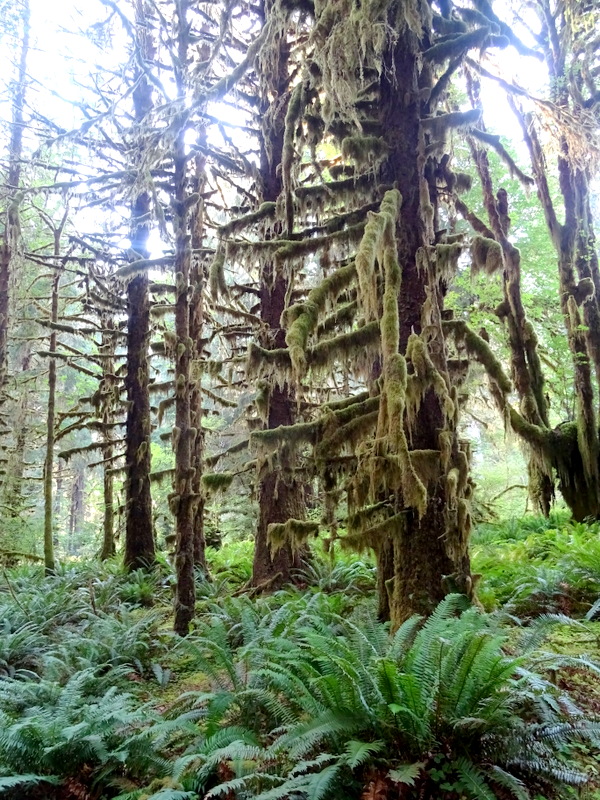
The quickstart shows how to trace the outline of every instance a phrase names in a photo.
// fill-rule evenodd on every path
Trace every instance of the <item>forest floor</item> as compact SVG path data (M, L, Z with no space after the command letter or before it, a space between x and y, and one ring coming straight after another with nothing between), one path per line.
M292 589L256 599L236 594L251 574L252 543L233 542L210 554L213 582L199 582L195 629L184 641L171 634L172 571L166 558L153 573L124 574L118 563L69 563L51 578L29 564L3 570L0 576L0 796L12 800L97 800L117 797L123 800L246 799L474 800L600 798L600 525L573 525L558 514L548 520L529 518L480 526L473 538L473 571L482 574L478 595L486 611L466 607L462 597L453 595L424 627L414 620L393 637L374 615L375 568L369 560L339 554L334 563L317 557Z

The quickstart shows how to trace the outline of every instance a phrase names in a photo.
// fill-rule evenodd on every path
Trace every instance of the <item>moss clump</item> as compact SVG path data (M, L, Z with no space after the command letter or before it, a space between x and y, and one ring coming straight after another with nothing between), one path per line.
M219 235L223 238L229 237L235 233L242 231L264 220L275 216L276 206L276 202L263 202L256 211L251 212L229 222L219 227Z
M384 139L376 136L359 134L350 136L344 138L341 145L342 158L353 161L357 167L363 167L375 165L384 159L388 153L388 147Z
M424 130L429 133L434 141L444 140L446 132L452 129L463 129L471 127L475 125L479 122L482 113L481 109L473 109L463 112L453 112L423 119L421 120L421 124Z
M283 546L289 545L294 553L300 550L310 536L317 537L319 533L319 525L317 522L293 519L289 519L284 523L273 523L268 526L267 535L270 546L272 558Z
M211 493L215 493L219 491L225 491L230 487L235 475L229 472L224 472L220 473L204 473L201 479L202 485L204 489Z
M226 283L224 270L225 262L225 250L221 247L219 247L210 266L209 273L209 287L212 298L216 299L220 296L227 296L228 292L228 288Z
M482 236L477 235L473 238L471 246L472 270L473 275L483 272L487 275L492 275L503 270L504 265L501 245L496 241Z
M424 51L423 56L425 60L435 64L439 64L449 58L457 58L470 49L477 47L481 47L490 34L490 28L488 24L469 32L450 34L445 37L445 40L436 44Z
M326 307L327 302L334 302L342 291L349 286L356 273L355 263L350 264L337 270L323 280L319 286L312 289L304 303L293 306L284 313L283 323L291 321L286 337L286 342L288 346L294 374L298 380L303 376L307 368L306 351L308 339L317 326L319 314L323 312Z
M508 396L512 390L512 383L505 374L501 363L495 356L487 342L477 334L462 320L447 320L442 323L445 332L454 335L456 342L464 344L469 354L483 365L488 375L496 384L504 397Z

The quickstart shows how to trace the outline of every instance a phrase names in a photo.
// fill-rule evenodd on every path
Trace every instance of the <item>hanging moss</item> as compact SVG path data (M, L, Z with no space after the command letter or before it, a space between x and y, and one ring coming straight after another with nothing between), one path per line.
M225 277L224 267L225 265L225 251L222 246L219 246L210 266L209 273L209 287L212 298L216 299L220 296L228 296L228 289Z
M284 426L252 432L250 439L250 444L259 444L270 449L275 449L283 444L287 444L293 447L301 443L312 444L316 444L319 431L319 424L316 422L302 422L292 425Z
M277 263L283 263L289 260L298 259L317 252L323 249L327 250L333 245L339 242L344 243L353 243L361 238L365 225L364 220L340 230L332 232L324 236L294 240L280 240L275 242L276 246L274 255Z
M276 206L276 202L263 202L256 211L251 212L220 226L218 230L220 237L227 238L236 233L244 230L264 220L275 216Z
M220 473L203 473L201 480L204 489L211 493L215 493L219 491L224 491L229 488L235 476L233 473L227 472Z
M345 409L352 405L366 401L370 398L370 394L367 390L358 394L335 401L330 401L325 404L324 408L335 411Z
M306 97L303 83L296 86L292 92L285 117L284 136L281 160L282 185L284 195L286 224L288 233L291 234L293 230L293 206L291 176L292 166L295 159L295 150L294 146L295 132L306 103Z
M389 149L384 139L377 136L369 136L357 134L356 135L348 136L343 139L341 145L341 151L343 159L352 160L358 168L376 165L388 155Z
M448 282L455 276L458 268L458 261L463 251L463 245L462 241L448 243L442 243L435 245L435 259L437 276Z
M352 263L337 270L323 280L319 286L311 289L305 302L291 307L285 312L282 320L283 324L291 324L285 337L295 375L298 381L304 374L307 366L306 355L307 342L310 335L316 328L319 314L325 309L327 302L334 302L342 291L349 285L355 276L356 272L355 264Z
M490 27L488 23L485 27L481 27L469 32L446 36L444 40L434 45L423 52L423 58L432 63L439 64L449 58L455 58L460 56L470 49L477 47L481 47L490 34Z
M319 526L318 522L290 519L283 523L273 523L268 526L267 535L270 546L272 558L283 546L290 546L293 552L298 552L306 542L309 537L317 537L319 533Z
M349 549L360 552L370 549L377 551L383 541L400 536L405 527L406 523L405 513L399 513L365 529L357 533L348 534L339 538L341 546L345 549Z
M339 329L344 326L350 325L355 319L358 306L357 300L353 300L339 306L336 311L325 318L322 322L318 324L316 331L317 337Z
M360 301L367 320L371 321L378 318L378 302L375 263L383 248L385 234L393 239L395 224L402 200L400 193L394 189L386 192L382 201L379 214L370 214L355 259L356 269L359 281Z
M249 445L249 439L244 439L222 452L209 456L205 460L205 464L210 467L214 467L222 458L239 453L247 449Z
M378 409L371 412L357 417L345 424L336 428L328 435L323 438L316 450L316 457L321 460L326 461L329 457L338 453L345 447L353 451L358 443L363 439L369 437L372 433L376 426L379 414Z
M427 118L421 120L421 124L424 130L429 133L434 140L443 140L447 131L454 129L465 129L474 126L479 122L482 113L481 109L473 109L463 112L458 111Z
M483 365L489 377L492 378L505 397L512 391L512 383L505 374L501 363L495 356L487 342L477 334L462 320L449 320L442 323L444 331L453 335L456 341L464 344L468 353Z
M371 363L378 349L379 343L379 323L374 321L355 330L320 342L308 351L307 358L308 365L313 369L320 369L331 366L338 360L345 360L351 365L360 365L361 360L366 359Z
M496 241L482 236L477 235L473 237L471 246L472 268L472 274L477 275L480 271L488 275L492 275L503 270L504 266L502 248L500 244Z

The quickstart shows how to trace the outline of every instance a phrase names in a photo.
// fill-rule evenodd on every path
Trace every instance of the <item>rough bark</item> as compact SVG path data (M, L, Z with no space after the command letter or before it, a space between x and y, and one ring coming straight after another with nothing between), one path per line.
M46 423L47 427L46 448L43 472L44 498L44 561L46 574L54 573L55 566L53 532L53 478L55 433L56 399L57 367L55 358L51 356L49 360L48 391L48 401ZM51 322L58 322L58 308L60 277L60 270L56 266L52 283L51 302ZM52 330L49 347L52 354L57 351L57 330ZM54 254L58 257L60 250L60 235L55 234L55 241Z
M202 390L200 377L198 374L191 383L190 392L190 423L197 433L192 445L191 465L193 470L192 489L195 499L193 510L194 565L202 570L206 578L210 577L206 559L206 544L204 532L204 521L205 499L203 494L202 479L204 455L204 433L202 423ZM189 334L198 364L202 358L204 327L204 309L203 294L206 283L205 266L201 256L197 252L192 261L191 270L191 286ZM198 203L192 211L191 230L192 249L198 251L203 243L204 227L204 201L202 197L205 184L205 157L198 155L195 159L194 192L199 195ZM198 142L201 147L206 143L205 128L199 131Z
M397 185L402 197L402 205L396 228L396 244L402 272L402 283L398 300L399 334L399 352L405 354L410 333L421 333L423 308L427 298L426 277L417 267L417 252L422 246L431 244L424 226L420 205L420 182L424 165L419 161L421 108L418 82L419 42L407 26L401 33L395 46L387 55L380 86L380 122L390 152L382 174L384 182ZM445 576L456 575L455 583L469 590L470 570L468 551L468 533L451 519L444 478L429 484L425 513L420 518L415 509L407 508L401 535L394 539L394 576L388 590L390 595L390 617L394 628L414 613L429 614L447 592ZM448 429L452 435L452 456L458 449L457 434L446 418L439 397L430 388L424 396L410 436L412 449L440 449L439 433ZM447 356L443 336L430 343L431 357L441 374L447 374L445 360Z
M175 330L177 341L175 356L175 435L173 443L175 451L175 472L171 502L175 512L176 524L175 564L176 581L174 631L183 637L188 633L195 606L194 557L194 494L192 474L192 455L197 431L191 427L191 397L190 366L194 353L194 343L190 337L190 306L189 302L191 255L189 188L185 139L187 127L185 114L174 120L174 128L177 132L173 153L174 170L173 223L175 238L175 273L176 277ZM187 62L188 38L188 27L183 4L178 4L177 11L178 64L175 69L175 78L179 97L184 101L186 86L183 70Z
M290 544L284 544L275 554L271 553L268 540L268 529L271 524L284 523L289 519L303 519L305 515L303 485L293 474L282 471L265 471L259 479L257 490L259 517L256 531L251 586L267 585L271 590L291 581L293 569L301 567L301 553L294 552ZM287 91L288 46L284 35L278 38L279 53L277 61L279 70L276 75L262 77L270 81L270 87L263 86L261 99L261 156L258 191L260 203L277 201L282 191L281 165L285 124L286 104L281 102ZM262 265L259 281L260 317L264 325L262 346L268 349L285 348L285 332L281 324L281 317L285 308L289 287L289 275L277 268L273 260L267 259ZM265 427L269 429L295 423L293 387L286 385L270 387L269 404ZM267 97L267 87L272 92L276 100Z
M18 247L20 234L19 207L20 202L19 189L21 180L23 149L24 111L27 81L27 62L29 46L30 20L30 6L28 0L22 2L22 31L20 56L12 103L12 116L8 157L7 194L8 205L4 217L4 229L0 246L0 406L4 403L6 382L8 378L8 340L11 273L13 257Z
M150 484L151 455L150 448L151 423L150 414L148 355L150 332L149 278L144 271L130 280L127 287L127 369L125 381L128 404L126 427L126 522L124 563L128 569L147 568L154 563L155 551ZM148 191L141 190L133 202L131 228L131 248L135 258L148 258L147 242L150 228L151 198ZM136 38L135 46L141 59L150 60L154 54L149 18L149 6L142 0L135 0ZM138 67L133 95L135 121L140 125L153 107L152 86L142 71ZM135 156L137 164L141 163L143 153L139 152Z
M114 321L110 315L105 314L101 318L103 332L102 337L102 343L99 349L100 354L106 357L102 359L103 377L99 389L100 393L102 420L106 427L103 430L103 506L103 541L100 556L100 560L105 560L115 555L114 512L114 486L113 461L114 453L112 425L115 419L114 409L115 402L118 398L118 388L115 382L114 375L115 366L114 364L115 340L110 331L114 330Z

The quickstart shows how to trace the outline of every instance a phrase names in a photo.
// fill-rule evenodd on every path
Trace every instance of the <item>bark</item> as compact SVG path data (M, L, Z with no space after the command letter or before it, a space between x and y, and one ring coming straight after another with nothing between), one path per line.
M105 560L115 555L114 516L114 476L112 471L114 453L112 425L115 418L114 410L115 402L118 398L118 389L114 380L114 360L115 340L109 331L114 330L114 321L110 315L102 315L101 322L103 331L102 342L99 351L102 355L111 357L102 359L103 371L103 378L99 389L102 406L102 420L107 426L103 431L104 446L102 451L104 460L103 469L103 541L100 556L101 560Z
M193 510L194 565L208 578L209 572L206 560L206 543L204 529L205 498L203 494L202 481L204 454L204 441L201 380L198 375L191 383L190 392L190 423L197 433L192 445L191 465L193 470L192 489L195 499ZM204 311L203 294L206 283L205 265L200 255L196 255L192 260L191 273L191 286L189 334L198 364L202 359L204 327ZM194 192L198 194L200 199L192 212L191 228L192 248L198 251L202 244L204 232L204 205L203 194L205 183L205 157L200 155L195 158ZM206 144L206 134L203 126L198 134L198 142L201 147Z
M175 330L177 341L175 356L175 429L177 433L173 443L175 450L175 469L172 501L176 519L176 535L175 558L176 584L174 629L181 637L188 633L195 606L194 555L194 506L195 500L192 479L192 452L197 432L191 425L191 402L190 365L193 355L193 343L190 337L190 312L189 301L191 254L189 227L190 218L189 205L189 187L185 138L187 128L184 114L180 120L174 119L174 128L177 132L173 153L174 169L173 223L175 238L175 271L176 279ZM177 12L178 63L175 69L175 78L179 96L183 103L186 87L183 71L188 59L188 27L183 4L178 4Z
M81 532L85 515L84 500L85 476L85 464L78 463L73 475L71 494L71 502L69 516L68 539L68 551L71 556L75 553L75 538Z
M419 44L411 31L405 27L392 50L387 53L380 86L380 122L390 153L383 171L383 182L397 185L403 199L396 230L397 256L402 269L402 282L398 305L400 328L399 352L404 354L410 333L422 331L422 309L427 298L426 277L417 267L417 251L425 244L430 244L421 215L419 192L422 166L419 162L420 143L419 134L421 112L418 80ZM429 484L426 510L421 519L415 510L407 508L401 535L393 539L394 573L392 581L386 580L390 597L389 608L393 629L415 613L428 615L447 592L447 576L455 576L454 583L470 594L470 566L468 552L468 524L462 527L450 511L444 478ZM432 389L426 391L411 434L411 449L440 449L439 432L449 429L452 434L452 458L458 449L457 433L446 418L439 399ZM441 374L447 376L445 343L439 330L438 338L429 342L430 355ZM430 285L430 292L440 306L444 300L439 287Z
M50 356L49 361L48 392L46 452L43 473L44 497L44 558L45 570L47 574L53 573L55 568L53 532L53 476L55 431L56 401L57 366L55 358ZM58 322L58 305L60 278L61 274L57 266L55 270L52 284L51 305L51 322ZM52 330L49 347L52 354L57 351L57 332ZM54 254L58 257L60 246L60 236L55 234L55 241Z
M14 447L8 458L6 479L2 488L5 506L10 507L10 514L13 518L18 516L23 506L23 483L25 467L25 454L30 431L28 426L29 418L29 398L30 394L27 385L20 387L20 394L15 417L15 429L16 433ZM28 345L25 353L21 359L21 371L24 376L28 372L31 362L31 356Z
M145 271L131 279L127 288L127 371L125 381L128 404L126 427L126 523L124 563L128 569L147 568L154 563L155 551L150 484L151 455L150 448L151 425L150 412L148 354L150 331L149 279ZM132 205L131 248L136 258L147 258L149 254L147 247L151 213L151 197L147 191L140 191ZM150 60L154 53L149 21L149 7L144 0L135 0L136 30L135 46L141 59ZM153 106L152 86L144 74L138 67L133 94L135 122L141 125ZM144 153L136 153L137 164L141 162Z
M3 237L0 246L0 406L4 403L6 384L8 377L8 341L11 273L13 256L18 247L20 235L19 206L20 202L19 189L21 181L23 146L24 113L27 79L27 62L29 46L30 20L30 6L28 0L22 2L22 32L20 57L16 82L12 102L12 119L10 130L7 183L8 187L8 206L5 213Z
M283 465L282 471L267 471L260 477L257 489L259 517L256 533L252 575L250 583L253 587L265 585L272 590L292 581L292 570L302 566L301 553L293 551L291 545L285 544L273 555L270 551L268 540L268 525L285 522L290 518L303 519L305 515L303 484ZM286 107L280 100L288 90L287 75L289 52L285 36L280 36L279 41L278 74L268 77L271 81L270 90L277 99L268 99L266 86L262 90L260 115L262 119L261 152L259 187L259 202L277 201L282 191L281 167ZM268 260L262 266L260 277L260 318L264 325L262 346L269 349L285 347L285 331L281 325L281 316L285 308L289 287L289 276L276 267L273 261ZM269 429L295 423L295 401L293 387L287 385L271 387L265 427Z

